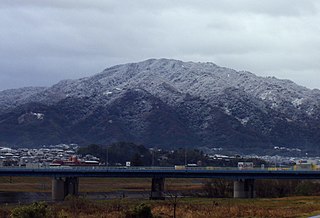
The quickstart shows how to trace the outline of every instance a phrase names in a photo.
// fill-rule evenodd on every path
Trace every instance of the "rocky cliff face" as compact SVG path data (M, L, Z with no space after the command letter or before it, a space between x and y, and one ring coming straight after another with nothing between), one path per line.
M226 149L259 151L277 146L281 146L301 148L313 148L320 144L320 91L307 89L287 80L259 77L249 72L243 71L239 72L231 69L220 67L212 63L198 63L164 59L152 59L137 63L120 65L109 68L94 76L75 80L66 80L48 88L31 88L15 90L8 90L0 92L0 142L19 145L33 145L63 142L73 142L82 144L91 143L108 143L118 141L130 141L151 146L198 146L221 147Z

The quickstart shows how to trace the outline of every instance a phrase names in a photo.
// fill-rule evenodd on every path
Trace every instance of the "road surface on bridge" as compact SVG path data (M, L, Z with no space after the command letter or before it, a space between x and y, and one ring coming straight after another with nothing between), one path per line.
M155 177L168 178L212 178L237 179L320 179L320 170L295 170L278 168L277 170L272 170L256 168L250 169L226 168L206 168L196 167L180 169L176 169L173 167L104 167L96 166L94 167L71 167L25 168L22 167L0 168L0 176L19 176L42 177L112 177L135 178L151 178Z

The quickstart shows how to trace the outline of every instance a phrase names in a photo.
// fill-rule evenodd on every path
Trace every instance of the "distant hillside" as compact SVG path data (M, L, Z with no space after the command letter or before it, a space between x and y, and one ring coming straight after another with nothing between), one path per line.
M69 142L84 144L99 143L109 143L121 141L129 141L148 146L171 147L195 146L220 147L241 152L262 152L275 146L285 146L290 148L311 149L319 148L320 142L320 91L307 89L288 80L280 80L273 77L264 78L245 71L238 71L218 66L212 63L198 63L164 59L151 59L142 62L120 65L109 68L94 76L77 80L66 80L48 88L27 88L15 90L8 90L0 92L0 143L14 145L36 145Z

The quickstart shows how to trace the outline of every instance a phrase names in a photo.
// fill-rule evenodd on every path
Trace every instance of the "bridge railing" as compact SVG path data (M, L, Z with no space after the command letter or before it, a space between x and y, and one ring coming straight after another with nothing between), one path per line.
M1 167L0 169L6 169L10 170L19 169L28 169L32 170L32 169L55 170L57 169L62 170L67 170L80 171L84 170L99 171L105 171L103 170L110 171L117 170L117 171L121 170L126 171L126 170L135 171L139 171L143 170L146 171L150 170L155 171L166 171L170 170L177 171L217 171L222 170L239 171L244 170L249 171L247 170L272 171L286 171L290 170L303 171L319 171L320 168L309 168L303 169L291 167L269 167L263 168L259 167L251 168L243 168L241 169L237 167L214 167L210 166L204 167L187 167L183 166L175 167L143 166L132 166L128 167L122 166L69 166L50 166L28 167L20 167L14 166L12 167Z

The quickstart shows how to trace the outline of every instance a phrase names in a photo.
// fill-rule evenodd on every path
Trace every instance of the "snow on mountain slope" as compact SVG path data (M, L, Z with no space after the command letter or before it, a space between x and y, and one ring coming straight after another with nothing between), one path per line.
M26 99L30 98L29 97L34 95L37 93L44 91L47 88L43 87L27 87L23 88L17 89L12 89L8 90L0 91L0 112L14 107L24 103L28 103L30 101Z
M163 110L159 116L165 119L165 113L173 120L166 128L177 127L181 136L181 144L186 145L188 141L197 142L201 145L230 146L235 144L242 146L258 144L264 145L288 145L311 146L319 143L318 135L320 114L320 91L307 89L288 80L282 80L272 77L260 77L245 71L238 71L208 63L185 62L167 59L150 59L142 62L119 65L108 68L96 75L76 80L64 80L49 88L22 89L0 92L0 107L15 110L20 105L37 103L44 105L52 110L58 110L67 115L65 119L74 125L79 129L83 129L82 124L91 129L90 125L95 125L87 119L95 119L102 116L101 125L106 127L95 127L101 130L108 129L120 138L110 136L105 142L127 139L137 140L142 143L146 142L151 144L166 143L163 137L172 137L168 144L179 144L169 132L158 132L155 125L162 125L160 121L149 114L160 113L156 107L149 105L162 105ZM132 116L133 111L128 108L121 112L121 108L125 108L129 105L142 113L136 116ZM101 135L97 129L92 129L92 140L96 139L94 135ZM31 112L44 114L44 119L50 119L43 110ZM74 108L77 104L76 114L71 114L70 108ZM301 140L294 140L293 136L301 137ZM131 101L127 96L132 96L136 101ZM131 126L125 134L125 126ZM103 137L99 136L99 142L103 142ZM114 119L105 118L112 115ZM152 141L151 136L158 139Z

